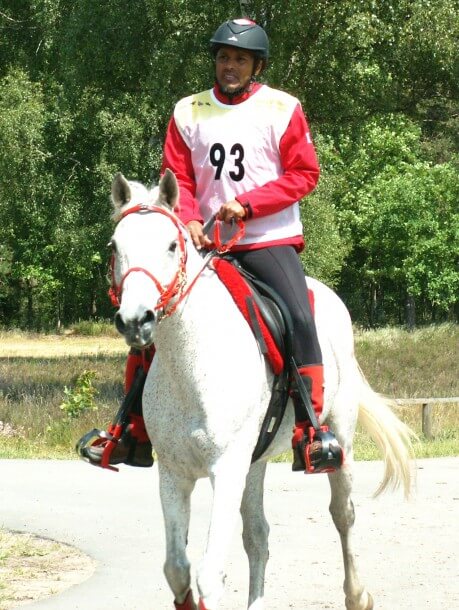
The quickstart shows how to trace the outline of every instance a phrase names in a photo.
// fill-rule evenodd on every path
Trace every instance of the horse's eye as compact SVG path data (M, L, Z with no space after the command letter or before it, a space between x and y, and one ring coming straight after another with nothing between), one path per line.
M176 251L177 247L177 242L175 239L169 246L168 252L173 253Z
M108 248L111 249L112 253L115 254L116 252L117 247L116 246L116 242L113 240L111 240L107 245Z

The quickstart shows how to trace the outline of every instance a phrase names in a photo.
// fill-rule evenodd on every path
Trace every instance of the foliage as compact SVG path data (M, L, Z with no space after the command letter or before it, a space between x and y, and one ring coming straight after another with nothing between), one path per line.
M118 338L119 334L112 322L109 320L100 320L96 321L86 320L82 320L71 325L70 330L72 335L88 337L114 337Z
M301 258L307 274L316 277L330 286L336 287L341 273L343 262L350 249L350 241L340 226L337 204L334 197L337 187L337 177L333 170L334 164L337 160L331 139L318 135L315 143L322 166L321 178L318 186L314 192L302 201L301 210L306 246Z
M98 408L94 400L98 390L93 385L93 381L96 376L96 372L92 370L84 370L76 379L74 388L64 387L64 393L67 399L60 405L60 409L65 413L67 420L77 419L83 414L89 411L97 411Z
M334 195L340 199L340 215L343 231L348 231L354 247L348 257L346 275L358 278L359 290L348 296L349 302L369 303L362 294L366 289L369 295L379 294L379 313L369 312L368 316L372 322L400 321L396 311L407 296L415 297L420 303L424 300L439 311L448 312L457 299L459 276L456 265L459 218L457 211L459 179L454 160L436 166L421 158L420 130L415 123L397 114L371 119L360 126L357 134L344 133L340 141L344 169L341 176L346 179L346 193L341 189ZM383 297L388 286L398 299ZM346 286L342 285L343 293L348 294Z
M213 77L207 39L219 23L244 11L266 27L271 43L271 63L263 79L298 96L308 115L323 168L318 191L301 203L308 247L302 257L307 271L338 287L359 321L376 325L387 320L403 321L406 299L414 301L420 321L458 316L453 292L457 290L457 218L456 214L459 131L457 42L459 35L459 0L288 0L252 0L217 3L210 0L135 0L131 1L3 0L0 15L0 314L3 323L28 328L55 328L81 319L108 318L112 312L106 295L107 244L111 231L108 193L115 170L147 183L158 180L164 131L176 100L191 92L209 87Z

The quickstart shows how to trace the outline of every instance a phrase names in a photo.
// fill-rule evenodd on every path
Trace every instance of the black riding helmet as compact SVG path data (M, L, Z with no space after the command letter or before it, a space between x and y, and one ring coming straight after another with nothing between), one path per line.
M220 25L210 40L211 50L214 57L221 46L228 46L240 48L254 53L256 57L264 60L264 65L266 64L269 54L269 43L267 35L263 28L251 20L243 18L244 19L236 19L227 21Z

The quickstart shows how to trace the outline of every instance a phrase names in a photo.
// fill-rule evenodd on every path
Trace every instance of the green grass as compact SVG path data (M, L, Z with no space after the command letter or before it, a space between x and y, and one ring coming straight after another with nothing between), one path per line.
M388 328L371 331L356 330L355 335L357 357L371 386L380 393L391 398L421 398L459 397L459 326L452 324L443 324L436 326L430 326L411 332L397 328ZM440 404L432 404L433 440L425 439L422 434L422 405L397 407L395 413L418 434L420 441L414 444L415 455L419 458L424 457L459 456L459 403ZM355 459L376 459L380 457L376 447L370 438L357 428L355 440Z
M420 433L419 440L413 442L414 454L416 458L427 458L451 456L459 456L459 430L457 425L439 430L433 439L427 439ZM362 430L358 428L354 440L354 456L356 460L374 460L381 459L381 455L372 439L367 436ZM449 415L457 420L457 409L454 414ZM414 422L413 428L416 427Z
M4 432L0 429L0 458L20 457L25 458L69 458L75 456L74 449L75 443L82 434L95 426L106 427L117 409L123 394L124 355L100 355L58 358L0 358L0 422L9 423L9 429ZM85 370L94 371L96 375L93 383L97 391L97 411L84 413L77 419L70 419L59 406L66 400L65 387L73 388L79 375Z
M81 321L72 325L69 330L72 334L82 336L108 336L113 337L118 336L118 333L114 326L112 321L106 320L108 321Z
M459 395L459 326L451 324L444 324L437 326L430 326L411 332L395 328L390 328L371 331L355 331L357 357L370 384L380 393L395 398L430 397L446 397Z
M83 433L95 427L105 428L117 410L123 394L122 384L125 359L125 354L42 358L30 358L25 353L23 357L0 357L0 458L48 458L59 459L76 457L73 446ZM457 325L448 324L420 329L411 333L401 329L391 328L372 331L356 330L356 351L359 362L369 382L375 390L391 398L436 397L459 396L459 373L457 359L459 340L459 329ZM438 404L433 406L433 440L422 439L421 428L421 407L399 407L396 412L421 438L415 447L417 457L430 457L459 455L459 404ZM95 371L94 386L97 391L97 412L83 412L78 418L70 419L60 407L66 398L64 387L73 388L79 375L84 371ZM358 428L356 435L355 452L357 459L380 459L379 453L371 440ZM290 460L290 455L286 454L283 459Z

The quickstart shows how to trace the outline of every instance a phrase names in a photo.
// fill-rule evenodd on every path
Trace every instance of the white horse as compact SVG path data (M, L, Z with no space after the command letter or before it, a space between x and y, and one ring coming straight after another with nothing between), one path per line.
M150 190L117 174L111 187L116 227L112 241L114 253L113 286L120 302L115 324L130 346L142 348L155 343L156 353L145 384L143 406L147 429L158 458L160 493L165 522L167 551L164 572L175 599L175 607L184 610L196 610L190 583L190 566L186 553L187 537L190 515L190 497L197 479L209 476L213 489L213 499L206 551L196 573L200 610L218 610L224 587L225 559L240 509L243 522L243 541L250 568L248 610L263 610L264 577L268 554L268 526L263 511L263 480L268 459L290 448L294 414L290 400L281 428L268 452L251 465L251 457L269 400L272 374L249 327L226 288L194 247L184 227L172 212L177 203L178 191L175 176L168 170L157 188ZM330 425L345 453L345 464L338 471L328 475L331 488L330 512L341 539L345 573L344 588L346 609L351 610L370 610L373 606L372 598L360 581L351 541L355 513L351 499L353 454L352 443L357 417L379 446L385 462L385 474L377 493L389 487L402 486L408 495L410 487L410 431L364 380L354 355L352 326L347 310L336 294L319 282L307 278L315 296L316 321L325 367L325 403L322 420Z

